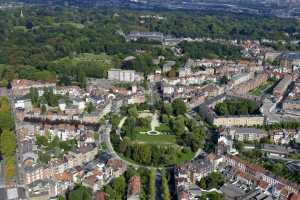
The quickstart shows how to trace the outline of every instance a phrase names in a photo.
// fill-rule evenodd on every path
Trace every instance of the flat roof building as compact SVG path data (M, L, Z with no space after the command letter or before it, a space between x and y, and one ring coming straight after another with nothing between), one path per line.
M134 82L135 80L135 71L133 70L128 70L116 69L112 69L108 71L108 78L109 80L113 80L123 82Z

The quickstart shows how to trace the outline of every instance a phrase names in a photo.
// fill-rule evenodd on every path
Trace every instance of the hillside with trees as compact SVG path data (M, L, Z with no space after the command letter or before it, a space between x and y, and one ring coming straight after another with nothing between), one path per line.
M58 81L62 84L68 84L73 81L79 81L80 77L105 77L109 62L111 67L121 67L125 69L134 69L141 72L148 73L159 67L149 62L160 55L173 60L177 59L169 49L156 42L141 40L134 42L126 42L123 35L133 31L140 31L147 32L152 31L159 32L176 37L190 37L236 39L266 39L287 41L280 49L299 49L299 44L294 43L290 45L292 40L299 40L300 22L296 20L290 20L275 18L228 14L216 14L191 12L187 13L178 11L139 11L115 9L114 12L109 12L105 9L82 9L59 7L32 7L23 9L23 17L20 16L20 9L13 9L9 12L0 11L0 47L0 71L1 85L7 85L7 81L17 78L23 78L35 80ZM240 57L239 49L218 44L202 43L185 43L181 44L186 56L196 58L204 57L236 59ZM144 19L142 24L140 16L149 14L161 15L163 19ZM122 59L133 55L136 59L123 63ZM207 53L202 50L209 50Z

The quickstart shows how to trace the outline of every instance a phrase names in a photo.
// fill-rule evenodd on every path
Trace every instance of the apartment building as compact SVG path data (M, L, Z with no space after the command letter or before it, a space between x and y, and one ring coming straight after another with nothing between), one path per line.
M110 80L124 82L134 82L136 79L136 75L134 70L128 70L116 69L112 69L108 71L108 79Z
M217 126L224 126L228 127L233 126L248 126L263 125L265 121L264 117L262 116L232 116L230 117L215 117L213 120L213 124Z
M234 92L237 94L245 95L246 94L250 91L258 87L262 84L266 82L268 79L268 75L265 73L264 73L257 75L255 78L248 81L240 84L238 85L234 88Z
M283 95L287 89L288 87L291 83L293 79L294 78L290 75L289 74L285 75L283 79L279 82L273 90L273 95L277 97L279 97L283 96Z

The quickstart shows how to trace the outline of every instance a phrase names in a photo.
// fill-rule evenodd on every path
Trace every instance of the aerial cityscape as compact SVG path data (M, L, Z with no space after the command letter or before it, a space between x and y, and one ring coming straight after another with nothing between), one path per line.
M18 1L4 0L0 2L0 200L226 200L300 200L300 17L300 0L165 0L22 0Z

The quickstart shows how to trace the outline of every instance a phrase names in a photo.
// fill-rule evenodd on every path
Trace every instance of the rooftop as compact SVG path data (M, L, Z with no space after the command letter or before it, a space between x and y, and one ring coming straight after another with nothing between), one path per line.
M262 150L268 152L282 154L289 154L289 152L287 148L279 145L269 144L264 144Z
M236 186L232 184L224 184L220 189L226 197L227 197L231 199L235 199L239 197L240 197L246 193L243 190Z

